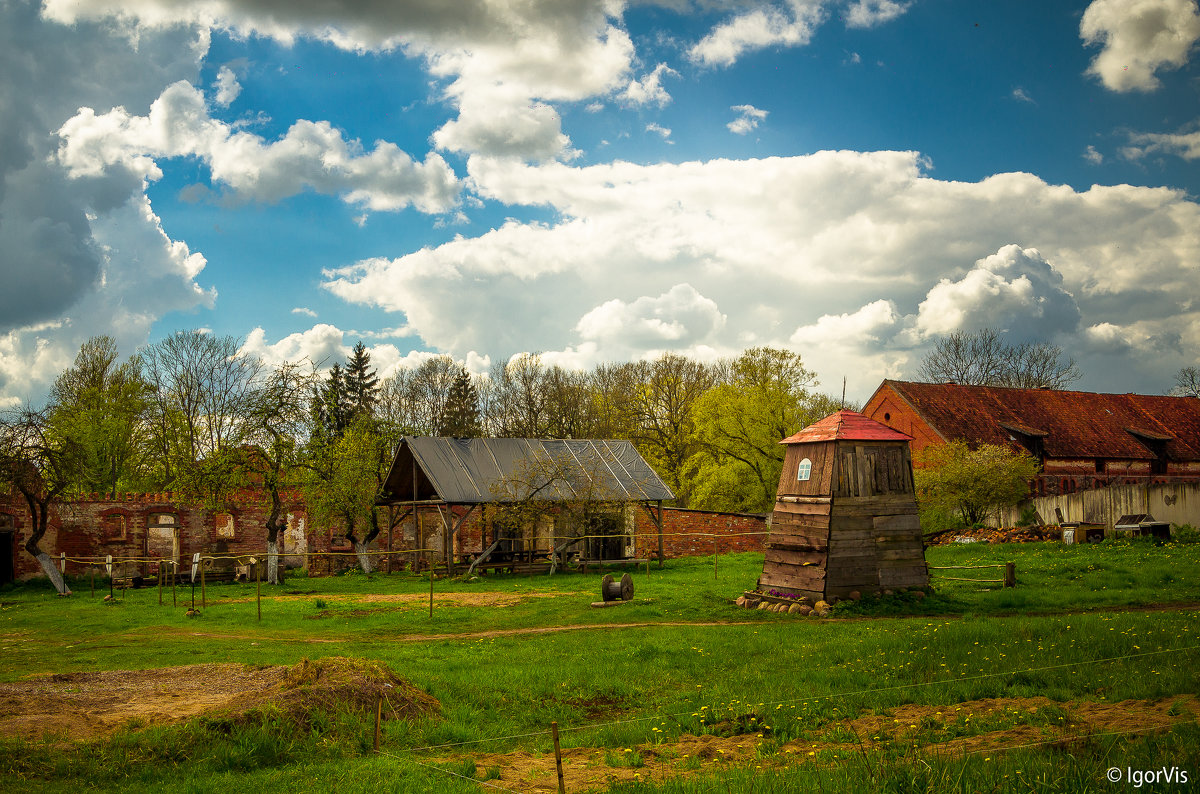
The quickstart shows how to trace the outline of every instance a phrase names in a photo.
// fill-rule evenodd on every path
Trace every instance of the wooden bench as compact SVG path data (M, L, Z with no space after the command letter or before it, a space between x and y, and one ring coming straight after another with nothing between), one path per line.
M577 560L577 564L582 573L586 573L589 567L594 567L600 569L607 567L622 567L630 565L638 566L646 564L650 561L645 558L630 558L626 559L590 560Z

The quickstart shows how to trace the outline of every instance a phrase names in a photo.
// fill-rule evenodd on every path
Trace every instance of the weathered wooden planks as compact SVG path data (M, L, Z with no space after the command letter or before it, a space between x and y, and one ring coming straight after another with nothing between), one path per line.
M906 442L885 440L869 435L858 441L844 436L834 440L789 445L782 471L766 549L761 586L783 588L823 596L927 585L928 579L924 558L920 524L913 491L910 451ZM804 458L812 464L809 479L799 480L796 473Z

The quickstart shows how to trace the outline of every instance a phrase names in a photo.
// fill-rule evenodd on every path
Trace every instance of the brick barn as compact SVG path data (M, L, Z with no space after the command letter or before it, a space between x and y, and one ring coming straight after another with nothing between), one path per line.
M1200 399L1193 397L1099 393L1044 389L1029 389L885 380L868 401L862 412L874 420L913 437L912 447L914 454L927 446L961 439L972 446L985 442L1028 452L1042 464L1042 473L1033 484L1036 495L1069 493L1117 484L1158 483L1200 480Z

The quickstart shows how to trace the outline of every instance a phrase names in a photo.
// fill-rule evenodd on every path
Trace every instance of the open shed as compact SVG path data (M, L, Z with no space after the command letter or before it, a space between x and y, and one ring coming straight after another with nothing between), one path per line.
M509 506L524 504L609 504L645 508L658 530L659 561L663 559L662 502L675 496L629 441L612 440L491 438L403 437L383 486L379 503L411 507L414 513L436 509L443 527L443 555L453 568L455 536L477 508L482 514L488 505ZM472 562L472 569L494 556L544 559L554 565L564 550L583 544L578 553L603 559L630 555L624 536L632 537L632 528L619 526L623 521L596 514L586 526L550 527L505 525L502 521L483 519L483 553Z
M787 446L759 587L763 592L772 588L817 599L847 596L851 591L874 592L893 588L927 586L928 578L914 489L909 443L912 438L853 411L842 410L779 442Z

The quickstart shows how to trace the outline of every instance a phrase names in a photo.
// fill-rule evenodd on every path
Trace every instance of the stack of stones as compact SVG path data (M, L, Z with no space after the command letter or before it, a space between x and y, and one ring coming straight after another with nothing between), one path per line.
M831 601L819 600L814 601L807 596L789 597L768 595L758 592L748 591L736 600L736 605L742 608L762 610L801 616L823 618L829 616L833 604L838 601L834 597ZM849 594L849 599L857 601L862 595L855 591Z

